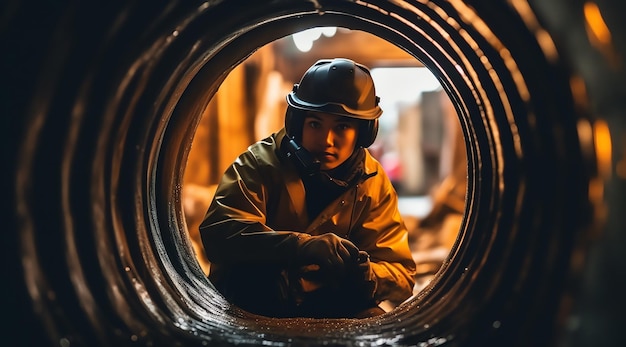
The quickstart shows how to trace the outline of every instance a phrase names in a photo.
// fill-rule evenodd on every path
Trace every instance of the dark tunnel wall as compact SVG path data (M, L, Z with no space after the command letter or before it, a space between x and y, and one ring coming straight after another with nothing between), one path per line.
M626 160L624 25L618 14L626 12L622 1L596 2L612 35L610 41L591 41L583 18L585 2L560 0L544 1L306 1L302 0L248 1L229 0L220 2L112 2L105 4L5 1L0 16L2 59L3 197L7 222L2 245L8 279L2 296L9 323L2 342L12 346L162 346L213 345L470 346L557 346L616 345L622 339L618 319L624 309L626 179L622 168ZM228 72L257 48L300 29L319 25L337 25L367 31L402 47L434 72L455 104L467 143L469 172L468 203L459 239L441 271L423 292L399 308L380 317L360 320L277 319L252 315L228 304L203 276L184 234L180 199L183 164L201 111ZM594 145L608 140L612 142L610 158Z
M589 99L578 97L575 102L582 104L588 103L594 120L605 124L611 139L610 157L599 161L599 179L603 181L604 198L601 205L596 207L595 212L599 218L585 240L590 249L583 260L575 254L574 263L581 262L582 274L569 286L579 292L567 321L570 333L560 343L567 346L619 346L624 338L622 326L623 314L626 310L626 301L622 295L626 287L626 260L623 250L626 245L626 207L626 175L624 171L626 160L626 89L622 81L626 81L626 27L621 14L626 12L626 3L614 0L595 2L602 14L604 23L610 31L610 37L599 41L584 22L583 14L593 8L593 2L571 4L566 1L533 1L538 13L545 19L546 27L551 33L574 70L584 80Z

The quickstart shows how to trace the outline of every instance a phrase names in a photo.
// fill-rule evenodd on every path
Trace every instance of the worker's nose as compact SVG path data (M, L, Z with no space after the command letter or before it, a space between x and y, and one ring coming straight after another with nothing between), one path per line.
M331 146L334 145L335 135L332 130L328 130L326 133L326 144L327 146Z

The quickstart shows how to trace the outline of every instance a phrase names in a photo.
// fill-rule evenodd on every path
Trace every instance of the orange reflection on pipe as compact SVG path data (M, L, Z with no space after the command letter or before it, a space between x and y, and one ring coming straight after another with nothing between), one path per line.
M616 68L619 64L619 59L613 47L611 33L602 16L600 9L596 3L592 2L586 2L584 5L584 13L586 24L587 33L590 43L597 48L598 48L612 66Z
M527 0L509 0L509 1L519 14L529 30L533 31L538 43L547 59L552 62L556 62L558 59L558 53L555 44L550 35L546 30L541 27L530 5Z
M608 208L604 201L604 183L611 175L611 162L612 150L611 139L608 124L603 120L596 120L593 125L594 147L596 156L597 170L597 176L591 178L589 185L589 198L595 207L594 210L594 218L597 223L597 227L591 236L595 238L599 237L603 225L608 213Z
M594 134L595 142L594 140L597 162L598 173L601 178L608 179L611 174L611 160L612 150L611 139L608 124L603 120L596 120L594 124Z
M604 45L611 45L611 34L609 29L604 21L599 8L596 3L590 2L586 2L584 5L584 13L587 25L589 30L588 34L592 34L596 41Z

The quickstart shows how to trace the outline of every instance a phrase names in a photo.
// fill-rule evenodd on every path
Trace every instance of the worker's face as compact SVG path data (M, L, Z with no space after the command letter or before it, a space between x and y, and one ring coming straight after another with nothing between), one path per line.
M327 170L334 169L349 158L355 149L358 133L358 121L352 118L329 114L313 112L307 112L304 121L302 136L302 146L308 150L321 163L320 170Z

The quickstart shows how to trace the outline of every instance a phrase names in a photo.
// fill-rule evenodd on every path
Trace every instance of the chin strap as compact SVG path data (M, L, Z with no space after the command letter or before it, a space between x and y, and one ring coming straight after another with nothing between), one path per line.
M319 160L315 159L308 150L301 146L291 137L287 143L287 149L286 153L287 157L292 159L296 165L304 174L308 176L312 176L319 173L321 164Z

